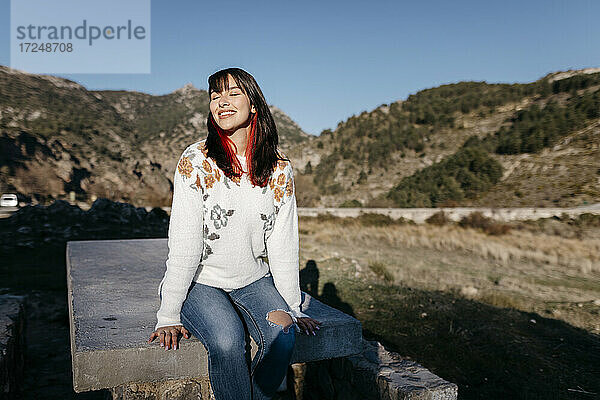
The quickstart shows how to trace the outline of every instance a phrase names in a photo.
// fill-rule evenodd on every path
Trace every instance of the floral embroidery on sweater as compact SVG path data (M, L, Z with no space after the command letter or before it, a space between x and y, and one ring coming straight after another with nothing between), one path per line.
M228 221L228 217L232 216L235 210L232 209L226 210L217 204L215 204L212 209L210 213L210 218L213 222L215 229L220 229L226 226ZM212 248L208 242L208 240L214 241L220 238L220 235L215 232L210 232L208 224L204 224L203 235L205 244L204 247L204 252L202 257L203 261L208 255L213 254Z
M202 160L202 164L199 168L204 177L204 182L207 188L212 188L215 183L221 181L221 177L223 176L225 185L229 190L231 187L228 182L233 182L240 186L241 181L241 177L236 177L228 178L220 169L215 163L208 158L208 151L205 145L205 139L201 143L196 146L196 149L201 151L205 158Z
M202 162L203 169L207 172L210 173L212 172L212 168L209 162L205 159Z
M205 145L207 139L203 139L197 146L190 146L183 154L177 166L177 170L185 182L189 177L190 179L195 169L196 174L194 182L188 186L202 193L205 202L209 195L208 189L212 189L217 182L223 182L226 188L231 189L231 181L240 187L241 177L228 178L208 156L208 150ZM290 168L286 173L286 168L291 162L284 160L278 160L270 179L262 191L264 195L269 188L273 191L274 211L271 215L260 214L260 218L264 221L263 228L265 232L272 230L276 217L284 203L294 194L294 179ZM227 226L228 220L234 213L235 209L225 209L216 203L210 210L204 206L205 221L203 229L204 249L202 259L213 253L209 242L219 239L220 235L210 229L205 218L210 215L210 219L217 230ZM204 157L199 157L198 149ZM198 155L197 162L193 161ZM288 157L280 152L283 157Z
M179 164L178 165L178 170L181 175L187 177L188 179L191 175L192 170L193 172L193 167L191 162L189 158L185 156L183 156L180 160Z
M203 231L204 245L204 250L201 259L205 260L208 255L213 254L213 252L208 240L215 240L220 238L219 234L213 233L209 235L209 230L207 225L205 223Z
M269 182L269 186L273 192L275 203L275 211L277 215L280 208L294 193L294 182L291 170L286 175L285 169L290 163L289 161L279 160L276 168ZM287 156L282 153L283 158L287 158Z
M262 213L260 215L262 220L264 220L263 230L266 232L271 230L273 227L275 219L275 213L273 213L268 216Z
M227 225L228 217L232 215L235 210L233 209L226 210L222 208L217 204L212 207L210 219L214 221L214 225L216 229L221 229L219 228L224 227Z
M295 207L293 169L290 161L278 160L264 188L253 186L244 177L239 188L235 187L213 160L208 156L202 139L185 149L174 170L174 191L173 206L169 228L169 237L177 241L177 246L170 246L166 272L158 288L159 296L162 292L161 307L157 313L158 323L155 328L180 324L180 311L184 297L182 291L192 280L201 281L219 287L238 287L262 273L262 268L255 268L261 259L267 258L276 288L289 306L294 317L308 316L301 311L301 292L297 282L298 250L297 211ZM205 262L205 269L195 269Z
M216 181L215 177L211 174L204 176L204 182L207 188L212 188L215 181Z

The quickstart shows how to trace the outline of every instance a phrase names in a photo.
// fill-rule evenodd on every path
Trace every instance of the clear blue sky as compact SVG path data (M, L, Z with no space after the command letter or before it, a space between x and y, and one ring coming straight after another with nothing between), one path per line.
M552 71L600 66L600 0L543 1L447 1L292 1L173 1L152 1L151 44L151 74L82 74L58 75L78 82L89 89L135 90L153 94L166 94L190 82L198 88L207 89L207 76L219 69L234 66L245 69L256 78L269 103L278 106L309 133L318 134L353 115L401 99L422 89L465 80L496 82L530 82ZM9 65L10 0L0 0L0 64Z

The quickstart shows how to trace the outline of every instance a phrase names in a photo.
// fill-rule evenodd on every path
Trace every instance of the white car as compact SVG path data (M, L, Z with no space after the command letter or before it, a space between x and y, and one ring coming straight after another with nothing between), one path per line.
M0 207L14 207L18 206L18 202L16 194L3 194L0 198Z

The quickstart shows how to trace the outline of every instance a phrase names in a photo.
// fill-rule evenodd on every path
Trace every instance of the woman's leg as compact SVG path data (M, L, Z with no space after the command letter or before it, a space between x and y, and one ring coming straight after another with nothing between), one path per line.
M183 325L204 344L208 353L210 383L216 400L251 400L251 384L249 368L245 353L245 347L246 335L242 321L235 307L224 290L195 282L192 283L185 301L182 306L181 319Z
M272 275L260 279L242 288L233 290L229 295L242 314L248 327L249 332L257 343L259 348L257 353L252 361L251 368L253 395L253 400L271 399L285 377L295 344L295 330L292 319L285 311L289 311L289 307L274 286Z

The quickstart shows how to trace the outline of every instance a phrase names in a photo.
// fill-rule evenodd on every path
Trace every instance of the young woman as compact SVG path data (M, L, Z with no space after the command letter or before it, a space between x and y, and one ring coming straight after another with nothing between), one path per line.
M272 116L259 86L250 74L240 68L227 68L209 76L210 111L207 119L208 137L188 146L180 157L174 176L174 190L168 237L169 251L164 276L157 289L162 302L157 313L158 322L147 343L157 338L165 349L178 349L179 334L189 339L190 332L203 342L208 351L210 383L216 399L271 399L285 377L295 343L295 328L314 336L321 323L305 314L300 310L298 221L292 165L278 150L278 133ZM258 351L252 361L246 349L246 329L258 345Z

